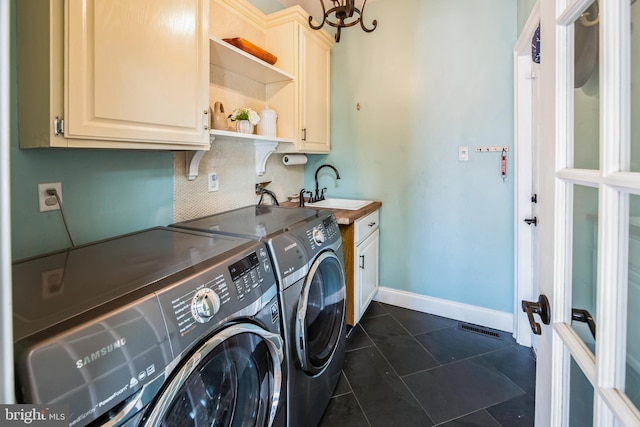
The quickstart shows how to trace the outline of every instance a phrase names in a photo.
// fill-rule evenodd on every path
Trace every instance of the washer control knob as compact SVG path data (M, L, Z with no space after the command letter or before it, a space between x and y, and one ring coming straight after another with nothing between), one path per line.
M325 237L323 232L322 230L318 228L314 228L313 231L313 238L316 243L320 244L324 242L325 241Z
M196 321L200 323L206 323L219 311L221 303L220 298L216 292L209 288L205 287L198 291L196 293L192 300L191 307L192 314Z

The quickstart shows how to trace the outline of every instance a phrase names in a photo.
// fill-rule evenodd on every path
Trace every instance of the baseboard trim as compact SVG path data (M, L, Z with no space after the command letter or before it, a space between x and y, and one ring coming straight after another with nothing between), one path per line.
M384 287L380 287L373 300L394 305L409 309L445 317L512 333L513 331L513 313L509 313L442 299Z

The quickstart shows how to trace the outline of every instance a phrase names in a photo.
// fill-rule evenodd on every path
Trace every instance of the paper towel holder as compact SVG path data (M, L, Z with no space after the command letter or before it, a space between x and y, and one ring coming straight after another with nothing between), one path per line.
M302 165L306 164L308 160L306 155L304 154L296 154L286 153L288 154L284 154L282 158L282 162L285 166Z

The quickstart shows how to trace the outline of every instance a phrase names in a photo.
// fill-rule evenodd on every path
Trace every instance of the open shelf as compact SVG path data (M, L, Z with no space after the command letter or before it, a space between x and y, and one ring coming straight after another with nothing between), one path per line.
M210 138L211 144L217 139L235 140L240 141L253 142L255 149L255 159L256 175L261 176L265 173L266 163L269 156L277 150L279 143L289 143L294 144L295 140L286 138L264 136L253 134L248 134L230 131L210 129ZM186 159L186 170L188 180L194 180L198 175L199 164L206 151L206 150L195 151L187 152Z
M283 71L265 62L214 36L210 36L210 64L246 77L252 80L265 84L287 82L295 80L294 76Z
M275 142L288 142L293 143L296 142L292 139L266 136L254 134L241 133L239 132L222 130L214 129L210 129L210 134L211 138L237 139L238 140L260 141Z

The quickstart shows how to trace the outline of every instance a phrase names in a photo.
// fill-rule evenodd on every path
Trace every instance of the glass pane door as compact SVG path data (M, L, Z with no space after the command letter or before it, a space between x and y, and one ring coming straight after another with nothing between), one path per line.
M598 188L575 185L573 195L573 243L572 270L571 327L586 345L592 353L596 353L594 326L597 322L596 288L597 266L597 228L598 206Z
M640 407L640 317L639 313L640 307L640 196L632 195L630 198L629 241L627 307L627 344L626 359L625 392L636 407Z
M595 425L599 426L640 425L640 326L640 130L640 80L640 49L640 27L640 14L634 0L555 0L560 12L556 19L556 37L561 43L556 53L556 84L557 92L556 187L559 197L556 204L555 296L561 303L553 319L554 334L561 348L555 369L562 374L561 391L554 387L552 398L565 403L553 407L551 417L565 425Z
M630 18L631 22L630 27L630 57L630 113L631 117L630 136L630 170L634 172L640 172L640 3L634 0L632 0L630 10Z

